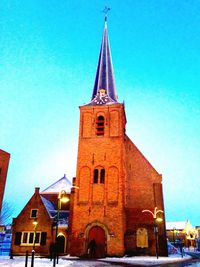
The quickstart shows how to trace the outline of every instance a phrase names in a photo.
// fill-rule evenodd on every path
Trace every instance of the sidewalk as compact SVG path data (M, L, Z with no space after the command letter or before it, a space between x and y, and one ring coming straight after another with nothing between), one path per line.
M184 253L194 258L199 259L200 259L200 251L197 251L199 250L188 248L190 249L186 248L184 249Z
M188 261L192 259L193 258L187 255L185 255L182 259L181 255L172 255L169 257L159 257L158 259L155 257L147 256L143 257L139 256L132 257L114 258L106 258L97 260L93 259L89 260L83 260L79 258L73 257L68 256L60 257L59 262L58 267L70 267L74 266L85 267L91 267L98 266L98 261L100 266L104 261L106 265L106 263L129 264L133 265L150 266L160 265L170 263L174 263ZM1 256L0 259L0 267L24 267L25 259L25 257L21 256L15 256L14 259L11 259L7 256ZM35 267L52 267L53 262L48 259L49 258L43 258L35 257L34 266ZM29 257L29 261L28 266L30 266L30 261L31 259Z
M170 263L174 263L188 261L192 259L192 257L188 255L184 255L182 258L182 256L178 254L173 254L175 255L171 255L168 257L160 257L157 259L156 257L150 256L143 256L145 257L137 256L132 257L114 258L108 258L98 260L101 261L116 263L122 263L134 265L151 266L160 265Z

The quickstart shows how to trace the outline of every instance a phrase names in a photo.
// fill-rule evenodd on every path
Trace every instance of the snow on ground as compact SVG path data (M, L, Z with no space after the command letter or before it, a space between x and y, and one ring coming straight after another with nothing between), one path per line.
M81 260L76 258L68 257L70 256L63 257L59 259L59 264L56 264L57 267L87 267L92 266L90 267L101 266L114 266L108 263L118 263L125 264L123 263L134 265L152 266L154 265L178 262L190 260L192 258L189 256L184 256L183 258L179 255L175 254L177 255L170 255L170 257L159 257L159 258L147 256L143 257L139 256L131 257L113 258L109 258L101 259L97 261L91 260ZM15 255L14 259L9 259L9 257L7 256L1 256L0 259L0 267L24 267L25 265L25 257L16 257ZM36 257L34 261L34 267L48 267L53 266L53 262L46 258L40 258ZM29 267L31 264L31 260L29 257L28 266Z
M126 263L134 265L151 266L163 264L170 263L180 262L190 260L191 258L190 256L186 255L182 258L181 255L177 254L173 254L175 255L171 255L168 257L160 257L157 259L156 257L150 256L143 256L145 257L137 256L131 257L113 258L107 258L100 260L102 261L111 262Z
M3 266L10 267L24 267L25 265L25 257L14 257L13 259L9 259L9 257L7 256L1 256L0 259L0 266L5 267ZM36 257L34 261L34 267L46 267L53 266L53 262L48 259L44 258L38 258ZM59 262L59 264L55 266L65 267L63 266L70 266L70 260L69 262L65 260L60 259ZM31 266L31 259L29 259L28 264L28 266Z

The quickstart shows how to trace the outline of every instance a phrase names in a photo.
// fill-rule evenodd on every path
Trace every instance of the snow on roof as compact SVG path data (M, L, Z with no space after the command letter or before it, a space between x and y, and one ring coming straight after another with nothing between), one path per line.
M166 230L171 230L175 229L177 230L181 230L185 229L186 226L188 222L187 220L185 221L180 221L170 222L166 222Z
M62 191L63 190L64 190L68 193L72 192L71 191L72 184L71 183L64 174L64 177L61 178L57 181L48 187L44 190L43 189L42 193L58 193Z
M50 216L52 217L51 214L51 210L55 210L56 209L53 203L45 198L46 197L41 196L41 198L45 206L45 207L47 210Z

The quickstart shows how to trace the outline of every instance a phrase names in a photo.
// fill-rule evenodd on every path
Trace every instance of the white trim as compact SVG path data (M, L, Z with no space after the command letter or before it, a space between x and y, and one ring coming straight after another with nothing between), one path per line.
M37 218L38 217L38 209L31 209L30 216L30 218L34 219L32 218ZM37 212L36 211L36 216L33 217L32 215L32 211L33 211L36 210Z
M33 246L34 242L34 236L35 232L33 231L23 231L21 237L21 243L22 247L24 245L29 246ZM41 232L37 232L35 233L37 234L39 233L39 242L35 242L35 246L39 246L41 241ZM29 241L31 232L33 235L33 241L31 244ZM23 241L24 235L26 234L27 232L27 240L25 244Z

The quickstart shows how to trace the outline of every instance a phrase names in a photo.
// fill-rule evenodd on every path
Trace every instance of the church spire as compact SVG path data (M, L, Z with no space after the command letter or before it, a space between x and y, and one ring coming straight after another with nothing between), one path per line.
M107 12L105 12L105 18L103 36L101 46L98 63L96 74L96 76L93 90L91 102L89 104L95 105L98 104L108 104L115 103L117 102L117 98L115 86L114 75L111 55L109 41L108 37L107 22Z

